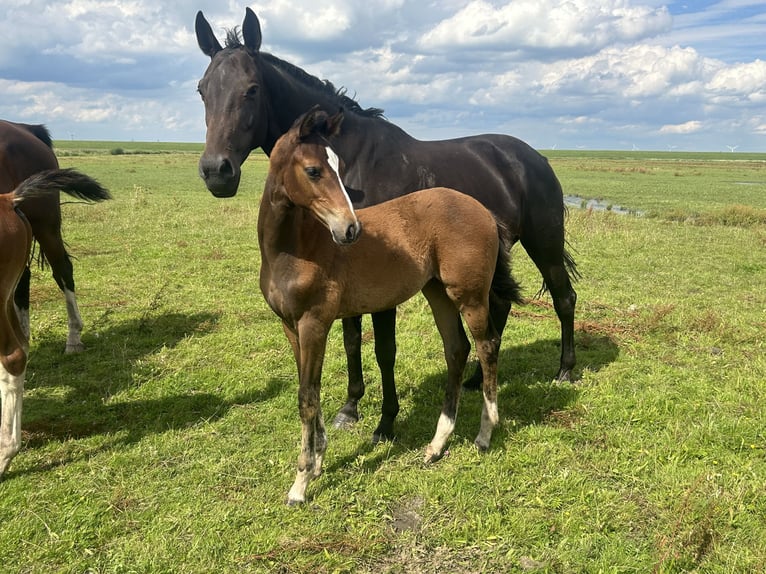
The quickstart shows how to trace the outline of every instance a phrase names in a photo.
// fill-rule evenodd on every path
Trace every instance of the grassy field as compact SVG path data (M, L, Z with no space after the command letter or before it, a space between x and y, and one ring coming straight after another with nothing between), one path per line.
M567 194L640 211L642 216L571 208L568 220L569 239L581 271L577 317L578 384L553 383L559 356L559 327L549 299L533 300L541 280L521 247L514 248L514 272L531 301L514 309L505 334L500 364L500 423L486 455L473 449L482 404L479 394L465 394L448 456L433 466L422 465L422 452L435 430L446 372L439 339L421 295L399 308L397 376L402 406L395 443L370 446L381 402L369 317L365 319L364 363L368 390L361 407L363 419L352 431L331 430L324 475L309 486L307 504L297 509L283 504L295 470L299 438L295 366L278 320L266 307L257 286L258 256L255 224L268 160L256 153L246 163L240 195L224 201L210 196L195 172L201 144L56 142L62 166L79 168L109 187L115 198L104 205L64 205L64 234L73 256L87 352L63 356L67 322L63 300L47 271L33 273L32 342L23 420L23 447L0 486L0 571L31 573L205 573L214 572L537 573L766 572L766 156L734 154L649 154L645 152L548 152ZM323 380L323 406L328 422L344 401L346 379L340 327L331 333Z

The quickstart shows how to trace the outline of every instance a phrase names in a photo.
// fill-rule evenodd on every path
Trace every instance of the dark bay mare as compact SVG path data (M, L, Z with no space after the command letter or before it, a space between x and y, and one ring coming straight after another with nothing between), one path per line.
M200 49L212 59L198 87L204 103L207 129L205 149L199 161L199 172L210 192L217 197L232 197L238 190L242 164L252 150L260 147L270 156L279 137L288 131L295 119L317 104L327 110L345 110L342 133L334 140L334 148L347 165L343 180L355 207L371 206L427 187L440 186L454 188L477 199L494 214L508 231L509 246L519 240L542 274L544 285L550 292L561 326L560 380L570 380L575 362L574 335L575 292L571 280L578 277L575 262L565 249L565 210L561 186L547 160L524 142L506 135L483 135L443 141L419 141L383 118L381 109L362 109L354 100L297 67L260 50L262 38L258 17L247 7L242 29L244 44L233 30L228 33L225 47L221 46L201 11L196 16L196 34ZM376 358L382 374L383 395L382 416L372 440L393 437L393 423L399 408L393 374L395 355L395 309L373 313ZM343 322L349 373L348 399L336 418L336 427L358 420L357 404L365 392L361 361L361 317L348 317ZM494 325L502 334L511 306L497 302L491 309ZM482 375L479 368L467 386L479 387ZM473 231L466 226L465 233L468 237Z
M443 342L448 371L445 398L435 435L425 451L425 462L438 461L455 426L462 376L471 346L461 326L461 315L475 341L477 355L482 366L484 402L479 433L474 443L482 450L488 449L492 432L499 419L497 404L497 365L500 337L490 318L490 297L509 303L518 299L518 287L510 276L508 248L502 242L500 228L493 215L474 198L448 188L430 188L371 207L355 211L341 179L342 164L331 144L344 118L341 112L331 116L317 108L298 118L292 128L277 141L270 157L270 167L259 209L258 238L261 253L260 288L272 310L282 319L284 331L293 349L299 376L298 402L302 428L297 477L288 494L288 504L303 503L309 481L320 474L327 441L320 401L321 374L329 330L336 319L395 307L421 291L427 299Z
M73 267L61 234L61 213L59 194L51 192L31 198L24 202L22 209L31 226L34 238L40 246L40 261L49 263L54 279L64 295L68 314L68 335L64 352L70 353L82 351L81 333L83 325L76 300ZM44 126L23 124L0 120L0 194L6 194L12 191L31 175L59 167L48 130ZM27 264L15 294L15 303L18 308L23 329L29 336L29 310L30 270ZM109 198L109 194L99 187L85 189L80 198L90 201L101 201Z
M26 216L29 207L39 201L49 204L58 203L60 190L80 199L108 196L106 191L94 180L73 170L61 170L55 169L41 172L26 179L15 189L0 195L0 402L2 406L0 418L0 478L4 473L21 446L21 416L29 340L28 333L22 328L13 299L18 283L27 267L32 244L32 228Z

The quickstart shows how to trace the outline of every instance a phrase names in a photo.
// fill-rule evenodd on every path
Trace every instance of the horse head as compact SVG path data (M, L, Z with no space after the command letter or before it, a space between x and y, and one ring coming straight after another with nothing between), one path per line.
M247 8L242 30L244 45L239 40L236 32L229 32L225 47L221 46L201 11L197 13L195 28L198 44L203 53L210 57L211 61L198 85L198 90L205 106L206 138L205 148L199 162L199 173L211 193L217 197L230 197L236 194L241 174L241 165L249 155L250 150L262 146L267 136L268 102L263 89L263 79L256 61L262 39L260 25L256 16L251 9Z
M278 140L270 157L272 175L276 175L275 180L279 188L291 204L307 209L329 230L335 243L342 245L354 243L359 237L362 228L341 178L342 162L328 141L338 133L343 119L343 112L330 116L324 111L315 107L298 118L288 132Z

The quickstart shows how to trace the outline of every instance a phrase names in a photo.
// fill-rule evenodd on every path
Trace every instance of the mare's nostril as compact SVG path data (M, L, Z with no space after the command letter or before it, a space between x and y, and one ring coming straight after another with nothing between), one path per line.
M228 159L223 159L219 167L219 174L229 176L233 175L234 171L233 167L231 163Z
M346 232L345 237L348 242L354 241L356 237L356 226L357 225L353 224L347 228Z

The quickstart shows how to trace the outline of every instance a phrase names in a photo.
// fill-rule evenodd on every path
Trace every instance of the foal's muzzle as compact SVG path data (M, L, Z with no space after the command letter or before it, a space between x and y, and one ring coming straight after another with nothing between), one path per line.
M331 229L331 232L334 242L340 245L349 245L355 243L360 237L362 230L361 224L357 219L354 222L346 226L345 229L339 232L335 229Z

